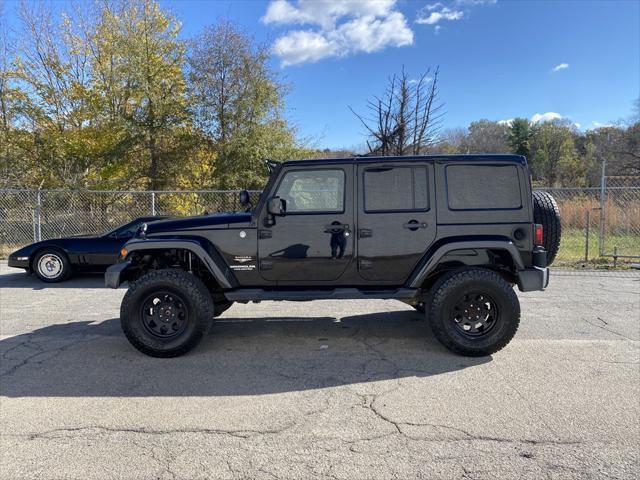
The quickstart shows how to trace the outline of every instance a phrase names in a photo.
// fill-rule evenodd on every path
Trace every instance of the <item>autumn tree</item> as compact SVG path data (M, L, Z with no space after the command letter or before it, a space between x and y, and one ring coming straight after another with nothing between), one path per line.
M462 153L510 153L510 148L508 142L508 134L509 126L503 123L483 119L471 123L468 129L467 135L462 138L460 147Z
M585 181L585 175L584 166L577 157L572 134L572 127L564 121L547 121L537 126L531 149L531 157L530 162L534 178L547 186L570 185L583 185Z
M222 21L216 24L205 27L202 33L192 42L188 59L189 71L189 82L194 120L204 134L216 156L215 173L217 185L225 188L248 187L260 187L263 183L265 172L262 160L266 158L285 159L301 155L296 145L294 131L282 116L285 88L269 65L269 51L266 46L257 44L253 39L230 22Z
M92 58L95 72L95 85L98 91L104 94L106 113L112 118L124 120L131 146L135 146L145 151L139 162L146 175L147 186L153 190L166 186L167 176L161 173L168 170L175 159L176 131L185 126L187 119L187 103L183 70L185 45L178 37L181 25L168 14L162 11L158 3L150 0L136 0L113 5L106 4L101 14L94 37Z

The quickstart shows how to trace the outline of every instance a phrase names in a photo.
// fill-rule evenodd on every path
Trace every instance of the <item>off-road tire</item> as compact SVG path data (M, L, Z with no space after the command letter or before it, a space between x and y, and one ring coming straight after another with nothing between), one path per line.
M557 204L552 195L545 191L535 190L533 193L533 199L534 223L543 225L543 246L546 250L547 266L552 264L559 250L561 238L561 222L559 209Z
M197 345L205 335L214 315L214 305L207 287L200 279L189 273L178 269L164 269L150 272L130 284L129 288L122 301L120 317L121 325L126 337L134 347L143 353L155 357L175 357L187 353ZM143 309L146 301L157 292L168 292L177 296L184 304L187 314L184 329L175 336L168 338L160 338L149 331L145 324Z
M31 266L32 270L41 281L48 283L56 283L64 281L69 278L72 272L72 265L66 253L59 249L50 247L47 247L37 252L33 259ZM61 268L60 273L54 277L48 276L41 272L40 263L42 257L53 256L60 262Z
M467 356L484 356L492 354L506 346L513 337L518 329L520 317L520 307L518 299L512 287L498 274L490 270L479 268L467 268L447 274L437 281L432 291L427 319L436 338L446 347L455 353ZM454 308L459 299L470 292L485 292L496 305L497 317L491 329L475 338L461 332L454 319Z

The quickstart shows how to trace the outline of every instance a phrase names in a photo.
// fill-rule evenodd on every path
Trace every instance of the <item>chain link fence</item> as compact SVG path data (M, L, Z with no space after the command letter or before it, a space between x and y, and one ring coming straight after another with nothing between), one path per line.
M149 216L169 216L174 217L198 215L217 212L234 211L240 209L238 191L164 191L152 192L130 191L80 191L58 190L0 190L0 258L5 257L16 247L35 241L77 235L93 235L105 233L120 225L138 217ZM260 192L254 191L250 194L255 204Z
M603 177L601 186L592 188L541 188L553 195L559 206L562 223L562 236L560 249L554 265L615 264L637 262L640 258L640 177Z
M184 216L240 210L238 191L161 191L155 192L119 191L5 190L0 190L0 257L4 257L17 247L37 240L76 235L104 233L134 218L144 216ZM554 196L560 208L563 228L561 247L554 266L612 264L637 262L640 257L640 177L604 177L601 187L589 188L543 188ZM260 192L250 192L255 205Z

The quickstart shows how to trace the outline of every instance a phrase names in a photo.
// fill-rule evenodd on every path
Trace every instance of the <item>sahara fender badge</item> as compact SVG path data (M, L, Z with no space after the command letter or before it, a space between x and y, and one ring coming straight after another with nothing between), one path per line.
M253 257L249 256L235 256L233 260L239 264L234 265L230 265L231 270L241 270L245 271L250 270L254 270L256 266L255 267L255 263L246 263L253 261Z

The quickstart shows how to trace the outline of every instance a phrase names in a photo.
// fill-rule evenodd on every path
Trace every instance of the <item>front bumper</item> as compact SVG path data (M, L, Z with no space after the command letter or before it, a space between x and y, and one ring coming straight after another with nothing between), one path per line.
M549 280L549 268L545 267L539 267L535 266L533 267L518 271L517 276L517 283L519 290L523 292L534 291L542 291L548 286Z
M29 269L29 256L19 256L12 254L8 257L8 261L7 263L9 267L18 268Z
M115 264L108 267L105 273L105 287L117 289L124 280L123 275L124 271L131 265L131 261Z

